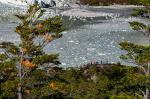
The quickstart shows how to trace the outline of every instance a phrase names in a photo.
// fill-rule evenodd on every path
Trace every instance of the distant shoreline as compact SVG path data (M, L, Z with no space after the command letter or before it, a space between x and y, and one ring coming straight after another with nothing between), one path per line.
M112 5L110 6L83 6L79 7L81 6L76 7L78 6L72 7L72 8L62 12L61 15L65 16L78 17L101 17L106 16L110 17L114 16L114 13L109 12L111 13L102 12L100 13L98 12L90 11L87 9L102 9L100 8L105 9L113 9L111 10L125 9L130 8L128 9L132 8L130 9L139 8L143 7L144 6L129 5Z

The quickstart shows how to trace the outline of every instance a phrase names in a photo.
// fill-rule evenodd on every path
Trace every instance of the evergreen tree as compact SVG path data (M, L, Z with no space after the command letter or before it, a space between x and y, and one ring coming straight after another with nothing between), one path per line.
M134 75L136 74L131 75L131 74L126 78L125 78L128 84L125 84L129 87L130 85L131 90L134 88L135 90L139 90L141 92L140 94L136 92L136 95L141 97L142 95L143 99L149 99L150 89L150 27L148 23L148 25L140 22L134 21L133 22L129 22L131 26L134 30L141 31L146 35L148 36L149 40L149 45L146 46L134 44L129 42L121 42L120 45L122 49L127 51L128 53L126 55L122 55L121 58L125 60L128 60L128 62L132 62L138 66L143 72L139 74ZM150 8L148 7L147 7L143 9L139 9L132 15L136 16L140 16L146 18L149 22L150 16L150 12L149 14ZM130 84L131 85L132 82L132 86L131 88Z
M26 98L28 97L22 97L26 95L30 96L30 98L34 98L42 96L46 96L52 94L52 90L49 89L48 84L50 79L47 72L49 71L46 68L56 65L60 64L59 60L58 59L58 54L48 54L44 52L43 48L48 45L48 44L54 40L59 38L63 35L60 33L64 30L62 27L62 21L60 17L56 16L52 18L43 19L42 17L45 11L45 10L41 9L39 5L36 2L35 4L30 6L26 13L21 15L14 15L21 21L19 25L20 26L17 26L15 31L20 37L21 41L19 45L18 46L13 43L9 42L4 42L0 43L0 47L2 51L0 55L0 60L1 86L1 90L0 97L3 98L14 98L18 97L18 99Z

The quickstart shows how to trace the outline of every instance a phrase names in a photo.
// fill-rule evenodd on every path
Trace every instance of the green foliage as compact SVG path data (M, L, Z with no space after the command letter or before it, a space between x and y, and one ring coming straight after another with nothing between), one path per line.
M137 5L144 5L149 6L150 2L149 0L81 0L79 1L83 4L89 4L91 6L97 6L102 5L106 6L114 4L124 4Z
M110 96L110 99L134 99L134 96L131 96L125 93L121 93L118 95L114 95Z
M141 30L144 29L142 30L147 29L147 26L143 23L138 22L134 21L132 22L129 22L131 27L135 30Z
M129 91L134 94L137 98L142 99L144 98L147 99L149 98L150 87L150 68L149 64L150 60L150 46L139 45L128 42L121 42L120 45L122 50L128 51L126 55L122 55L121 58L125 60L128 60L128 62L133 62L133 63L138 65L139 67L140 73L131 73L126 76L127 77L122 78L121 82L124 88L125 89ZM150 40L149 32L150 33L149 25L144 24L144 23L133 21L134 22L129 22L130 26L135 30L142 31L149 37L149 42ZM137 16L139 15L142 16L146 14L150 15L149 14L149 8L145 9L139 9L132 15ZM140 0L143 5L147 5L149 1L147 0ZM150 17L145 17L148 18Z
M121 67L116 65L112 66L109 66L109 69L105 67L102 68L98 66L92 65L89 69L82 67L81 69L77 68L76 69L74 68L63 70L63 71L60 75L59 74L60 78L64 78L69 84L66 83L64 88L64 92L71 97L77 99L93 99L102 98L100 99L111 98L119 99L126 98L133 99L136 97L140 97L133 94L135 92L140 95L140 93L139 88L144 89L150 84L150 80L149 76L142 75L139 71L138 67L129 67L123 66ZM91 78L96 74L96 81ZM111 73L108 75L109 71ZM93 70L94 68L94 72ZM113 73L113 77L112 75Z
M88 4L92 6L92 5L97 6L98 6L100 2L97 0L88 0Z
M150 47L148 46L136 45L132 43L126 42L122 42L120 43L121 49L128 51L127 52L129 53L125 55L121 55L125 58L123 59L127 59L131 60L135 63L136 63L140 65L148 63L150 59Z
M8 80L12 80L16 78L17 74L17 68L16 68L13 60L9 60L11 61L7 61L3 63L0 63L0 76L1 80L0 78L1 82L4 82Z
M65 29L62 26L62 19L58 16L56 16L52 18L43 19L42 17L45 11L45 10L41 9L39 5L36 2L34 5L30 6L26 13L21 15L14 15L22 22L16 28L15 32L19 35L20 35L21 41L20 45L18 46L10 42L4 42L0 43L0 48L2 49L3 53L4 54L0 54L0 62L1 86L2 87L0 93L1 98L17 98L18 88L22 88L21 93L23 96L23 98L28 97L27 99L34 99L38 97L47 96L57 92L51 91L52 89L48 87L48 83L51 81L56 80L47 74L47 69L46 71L44 65L48 65L46 66L49 67L55 64L56 65L60 63L58 59L58 54L48 54L43 51L43 48L49 44L51 42L56 39L60 38L62 36L61 32ZM37 40L37 38L41 39L42 40ZM38 69L41 68L41 70Z
M150 1L148 0L138 0L139 4L146 6L149 6L150 5Z
M137 8L139 9L135 9L134 13L130 15L135 16L143 16L144 14L148 14L148 9L144 8Z
M129 75L123 78L121 79L123 80L121 80L124 85L124 89L125 88L129 90L133 89L134 90L136 91L139 90L140 87L142 89L140 90L145 89L148 87L146 86L150 86L150 76L146 76L141 74L129 74ZM136 87L137 86L139 87Z
M129 67L120 65L110 64L101 64L88 66L77 68L67 68L53 67L60 63L58 59L58 54L48 54L44 52L43 48L48 45L52 41L61 37L62 36L61 32L65 29L62 26L62 22L61 18L57 16L52 18L44 19L42 17L45 11L40 8L38 4L33 4L35 5L30 6L25 15L15 15L20 19L21 23L16 27L16 31L20 36L21 40L21 44L18 46L10 42L4 42L0 43L0 47L4 52L0 56L0 84L1 82L0 98L5 99L16 99L17 97L18 89L21 88L21 93L24 99L86 99L128 99L141 98L141 93L139 89L143 90L150 89L150 75L143 75L145 71L143 72L140 68L136 67ZM127 51L127 55L122 55L122 58L132 61L139 65L143 65L143 68L146 67L149 62L150 58L150 46L145 46L137 45L127 42L121 42L120 45L122 49ZM140 30L149 30L149 26L139 22L129 22L133 29ZM18 78L19 74L20 66L22 70L21 73L21 80ZM143 13L142 11L139 13Z
M149 60L150 60L149 55L150 57L150 47L148 46L137 45L132 43L126 42L122 42L120 43L121 49L128 51L126 52L129 52L125 55L122 55L121 58L127 60L131 60L135 63L139 65L143 65L148 64ZM144 32L149 38L150 28L149 30L149 25L147 25L143 23L135 21L131 22L129 22L129 23L132 28L132 29L136 30L140 31L139 30ZM144 14L150 14L148 13L149 9L143 8L145 9L139 9L135 11L134 15L140 15L140 16Z
M15 98L16 97L17 89L17 82L16 81L12 81L8 80L6 82L2 83L1 84L1 91L2 93L0 97L4 97L7 98L5 97L12 98L12 97Z
M3 61L7 59L7 56L4 54L0 54L0 61Z
M0 48L4 49L6 52L6 53L10 54L14 54L15 55L19 53L19 48L17 46L10 42L3 42L1 43L0 44Z

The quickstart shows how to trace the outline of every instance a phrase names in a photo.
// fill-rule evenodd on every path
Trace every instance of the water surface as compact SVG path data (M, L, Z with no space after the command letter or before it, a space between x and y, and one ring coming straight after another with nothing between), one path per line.
M118 43L122 41L128 41L139 44L146 44L148 41L146 37L140 32L134 31L131 28L128 23L130 21L136 20L145 21L145 20L132 17L128 15L132 12L131 9L121 9L117 10L111 9L102 9L98 8L94 9L90 8L86 8L87 10L99 12L114 13L114 16L108 18L106 15L106 17L86 18L71 18L63 16L64 20L64 24L70 29L68 30L63 32L63 37L54 41L45 48L46 53L59 53L59 58L61 62L61 66L79 66L90 62L93 61L114 63L119 62L124 63L119 57L120 55L125 53L125 51L122 51L119 46ZM12 16L12 15L18 11L23 11L23 9L11 7L3 4L0 4L0 14L1 12L0 19L0 42L5 41L9 41L13 42L17 44L20 42L19 35L18 35L14 32L15 28L18 24L17 19ZM51 11L50 9L49 14ZM125 12L122 11L127 11Z

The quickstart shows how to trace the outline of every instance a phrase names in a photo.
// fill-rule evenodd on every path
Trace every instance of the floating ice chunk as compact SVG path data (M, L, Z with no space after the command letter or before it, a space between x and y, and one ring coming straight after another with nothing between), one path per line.
M62 50L63 50L63 48L59 48Z
M96 50L96 48L87 48L88 51L92 51Z
M66 66L66 63L61 63L61 65Z
M98 53L99 56L105 56L107 54L103 53Z
M67 42L73 43L75 41L72 40L70 41Z

